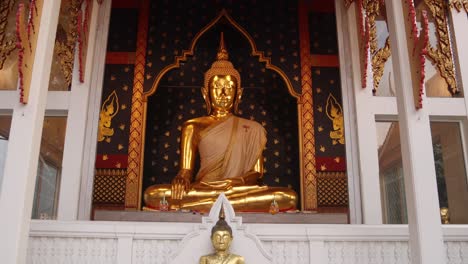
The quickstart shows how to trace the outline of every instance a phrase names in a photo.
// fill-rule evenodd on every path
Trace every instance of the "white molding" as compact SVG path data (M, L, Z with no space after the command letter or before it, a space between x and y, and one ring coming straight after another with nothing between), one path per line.
M350 67L352 68L353 84L352 86L356 109L355 113L357 133L357 142L359 150L359 163L360 184L362 208L362 222L366 224L382 224L382 216L379 175L378 154L377 141L373 103L372 103L375 98L372 94L370 78L367 81L367 88L363 89L361 86L361 76L358 40L359 34L357 30L358 26L356 15L356 4L352 4L347 10L348 18L347 23L350 25L356 25L348 28L349 36L349 41L351 52L349 61L351 62ZM370 68L366 71L370 72Z
M349 41L349 35L344 32L349 32L349 25L346 21L348 15L344 9L343 2L339 0L335 0L337 32L339 53L340 60L340 73L343 109L344 115L345 136L346 144L346 157L348 184L348 195L349 219L351 224L358 224L362 223L362 216L359 173L359 157L357 137L356 117L354 114L356 110L355 102L353 96L353 85L351 61Z
M86 134L85 136L82 169L82 174L80 188L78 211L78 220L89 220L91 215L92 199L96 153L97 143L97 132L99 119L101 98L102 94L103 86L106 52L108 31L111 12L111 1L104 1L99 5L94 2L93 15L98 17L93 17L94 21L98 21L92 24L96 26L95 33L92 37L94 45L94 49L93 56L87 59L92 64L87 66L87 78L91 79L90 88L91 92L87 113L87 121L85 130Z
M62 113L66 113L68 109L69 103L70 92L66 91L48 91L47 95L46 110L51 113L57 112ZM19 101L19 95L18 91L0 91L0 112L10 111L11 112L15 106ZM47 112L46 115L50 115Z

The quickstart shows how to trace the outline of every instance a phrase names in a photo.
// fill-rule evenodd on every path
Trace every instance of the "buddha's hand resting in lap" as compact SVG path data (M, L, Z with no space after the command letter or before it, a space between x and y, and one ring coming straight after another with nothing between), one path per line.
M173 180L171 184L171 198L177 200L181 200L188 190L189 190L190 186L190 171L185 171L186 170L179 172L179 173Z

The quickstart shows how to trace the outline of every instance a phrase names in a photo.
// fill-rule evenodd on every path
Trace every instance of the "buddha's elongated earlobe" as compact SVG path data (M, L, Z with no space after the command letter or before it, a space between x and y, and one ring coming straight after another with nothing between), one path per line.
M202 87L201 90L203 98L205 101L207 113L209 115L211 112L211 104L209 92L207 88L206 87Z
M234 104L234 113L237 114L238 114L238 106L241 100L242 94L243 92L243 88L239 88L238 90L237 88L237 92Z

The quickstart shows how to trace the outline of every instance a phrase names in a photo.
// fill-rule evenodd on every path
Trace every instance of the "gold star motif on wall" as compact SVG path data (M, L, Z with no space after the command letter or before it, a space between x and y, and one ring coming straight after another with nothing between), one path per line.
M318 129L319 132L322 132L324 130L322 126L319 126Z
M319 93L321 93L322 89L321 91L321 88L316 88L316 92Z
M124 70L124 72L129 72L130 68L129 67L125 67Z
M119 127L122 131L123 130L125 129L125 124L121 123Z
M128 85L125 85L121 88L125 91L128 91Z
M126 104L122 104L121 107L122 110L125 110L127 108Z
M118 144L118 150L122 150L124 148L122 144Z
M325 164L324 164L320 166L320 169L323 171L327 170L327 168Z
M323 152L327 151L326 150L326 149L322 144L320 147L320 151Z
M295 76L293 77L294 81L297 81L295 82L299 81L299 77L298 76Z
M319 112L322 112L323 110L322 106L318 106L317 109Z
M163 156L163 159L167 161L169 158L169 156L167 154Z
M335 157L334 160L336 163L340 163L340 157Z

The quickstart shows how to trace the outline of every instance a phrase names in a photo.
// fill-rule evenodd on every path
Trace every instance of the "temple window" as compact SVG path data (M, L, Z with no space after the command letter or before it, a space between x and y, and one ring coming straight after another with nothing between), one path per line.
M44 122L37 172L37 174L32 214L32 219L55 219L57 215L58 197L61 174L63 151L65 134L65 130L67 119L66 117L47 117L46 115Z
M377 122L376 125L378 146L379 168L379 172L381 195L383 224L407 224L407 215L405 194L401 152L399 129L398 122Z
M433 149L439 201L439 205L441 210L442 223L446 223L455 224L468 224L468 212L465 205L468 203L468 190L465 161L463 149L463 142L459 122L431 122L431 129ZM448 215L444 216L447 212L448 208Z

